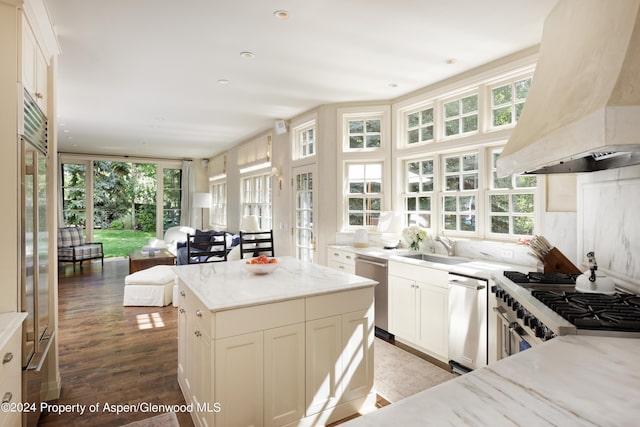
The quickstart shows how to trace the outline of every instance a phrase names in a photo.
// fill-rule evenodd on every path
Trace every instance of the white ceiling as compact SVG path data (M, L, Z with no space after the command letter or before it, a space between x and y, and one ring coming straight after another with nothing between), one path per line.
M61 49L58 66L58 97L59 151L64 152L168 158L207 158L272 127L277 119L285 120L323 104L343 102L392 99L490 61L534 45L540 42L543 21L557 0L184 0L46 0ZM273 11L288 10L289 20L275 19ZM243 50L255 53L253 60L240 57Z

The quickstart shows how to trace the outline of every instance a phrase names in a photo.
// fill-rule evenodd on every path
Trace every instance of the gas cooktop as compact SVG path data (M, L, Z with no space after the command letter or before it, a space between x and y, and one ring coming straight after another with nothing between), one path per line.
M504 271L503 275L512 281L512 282L520 284L542 284L565 285L575 285L577 274L551 273L547 273L535 272L523 273L516 271Z

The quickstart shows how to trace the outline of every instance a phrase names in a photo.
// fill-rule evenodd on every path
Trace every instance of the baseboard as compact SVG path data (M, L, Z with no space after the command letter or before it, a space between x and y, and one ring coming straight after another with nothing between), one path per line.
M290 424L284 427L291 427L295 426L302 427L307 427L325 425L341 420L356 414L364 414L373 410L376 408L376 401L377 397L375 391L372 391L368 394L360 398L338 404L334 407L309 416Z

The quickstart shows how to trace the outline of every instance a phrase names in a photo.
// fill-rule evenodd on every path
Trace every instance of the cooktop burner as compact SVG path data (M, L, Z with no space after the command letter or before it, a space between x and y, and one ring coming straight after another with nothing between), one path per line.
M531 284L560 284L575 285L576 281L576 275L560 273L545 273L535 272L523 273L516 271L504 271L503 275L515 283L524 284L528 283Z
M624 294L618 293L611 295L592 293L569 292L540 290L532 290L531 294L547 306L577 327L586 329L640 332L640 296L631 294Z

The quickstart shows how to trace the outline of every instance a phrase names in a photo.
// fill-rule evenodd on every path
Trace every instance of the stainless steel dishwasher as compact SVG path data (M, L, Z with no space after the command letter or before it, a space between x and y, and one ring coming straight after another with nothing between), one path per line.
M388 264L386 259L380 258L357 255L355 261L355 267L356 275L377 281L379 283L375 287L375 315L374 319L375 329L375 335L384 340L391 341L394 339L394 335L388 332Z
M488 341L487 280L449 273L449 279L448 305L449 309L449 336L448 347L450 359L449 363L454 373L465 373L488 364Z

